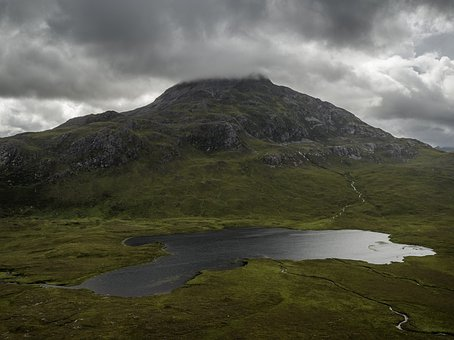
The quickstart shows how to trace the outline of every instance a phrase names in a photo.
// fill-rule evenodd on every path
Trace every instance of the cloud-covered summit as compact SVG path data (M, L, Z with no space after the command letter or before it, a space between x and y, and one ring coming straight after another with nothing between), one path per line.
M0 0L0 135L6 135L24 131L50 128L73 116L112 109L125 110L146 104L173 83L196 78L223 76L240 76L253 73L264 73L275 82L332 102L348 109L367 121L398 135L418 138L433 144L454 145L454 2L450 0L365 0L330 1L298 0L179 0L96 0Z

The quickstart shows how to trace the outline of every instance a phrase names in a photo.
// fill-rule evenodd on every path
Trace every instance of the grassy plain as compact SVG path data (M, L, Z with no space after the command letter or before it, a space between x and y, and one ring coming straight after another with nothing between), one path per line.
M132 164L127 172L98 174L86 173L47 188L35 206L14 217L0 219L0 338L11 339L27 337L41 339L151 338L164 339L187 338L308 338L362 339L405 338L423 339L454 335L454 160L451 155L426 151L410 162L376 164L361 162L334 165L330 170L312 166L271 168L249 157L240 158L227 155L193 157L150 172L146 164ZM278 226L299 229L363 229L390 233L393 241L430 247L437 252L436 256L408 258L402 264L374 265L358 261L331 260L299 261L250 260L246 266L228 271L206 271L170 294L139 298L127 298L100 296L84 290L41 288L38 283L69 285L79 283L91 276L119 267L147 261L165 253L156 245L126 247L120 242L129 236L215 229L235 226ZM411 317L400 331L396 326L403 318L392 312L390 307ZM352 179L367 201L361 202L347 180ZM339 210L347 205L345 213L333 219Z

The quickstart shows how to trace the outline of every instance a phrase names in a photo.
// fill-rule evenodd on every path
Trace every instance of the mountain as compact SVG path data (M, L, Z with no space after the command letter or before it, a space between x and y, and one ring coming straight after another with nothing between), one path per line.
M251 162L264 171L270 167L316 167L332 168L342 164L363 163L377 164L391 162L402 163L414 158L423 150L432 149L418 140L397 138L386 132L368 125L351 113L332 104L295 91L287 87L275 85L268 79L261 76L235 79L207 79L180 83L168 89L151 104L131 111L121 113L112 111L74 118L51 130L34 133L26 133L0 139L0 192L3 198L3 206L27 206L31 205L52 206L64 202L58 187L75 180L79 187L81 179L91 183L93 195L86 194L78 201L69 198L65 204L79 207L88 203L93 206L110 200L124 189L107 188L103 195L92 188L100 186L101 178L107 176L113 178L127 177L138 171L156 176L179 164L200 158L205 160L217 158L221 164L230 164L228 160Z
M143 157L153 156L157 162L166 162L179 156L183 147L189 145L206 152L229 150L252 151L254 143L300 143L313 153L358 159L365 158L375 160L388 157L400 160L413 157L422 144L414 140L393 138L390 134L366 124L349 112L323 101L274 84L266 78L246 78L242 79L212 79L181 83L167 90L151 104L132 111L121 113L111 111L72 119L52 130L36 133L26 133L2 139L0 143L0 167L3 179L11 183L35 182L65 176L82 170L115 166ZM276 159L269 158L265 161L276 163Z

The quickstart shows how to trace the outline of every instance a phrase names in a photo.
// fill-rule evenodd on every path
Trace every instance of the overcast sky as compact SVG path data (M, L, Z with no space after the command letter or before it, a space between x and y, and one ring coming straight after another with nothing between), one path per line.
M123 111L147 104L168 87L183 80L219 76L241 76L261 72L274 82L325 100L347 109L374 126L380 127L398 136L417 138L433 145L454 146L454 0L216 0L0 0L0 137L26 131L36 131L51 128L74 116L100 112L111 109Z

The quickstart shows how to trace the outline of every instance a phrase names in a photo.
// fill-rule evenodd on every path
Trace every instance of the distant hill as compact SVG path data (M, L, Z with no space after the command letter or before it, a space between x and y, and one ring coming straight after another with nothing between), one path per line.
M436 149L441 151L448 152L454 152L454 147L443 147L437 146Z

